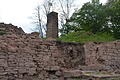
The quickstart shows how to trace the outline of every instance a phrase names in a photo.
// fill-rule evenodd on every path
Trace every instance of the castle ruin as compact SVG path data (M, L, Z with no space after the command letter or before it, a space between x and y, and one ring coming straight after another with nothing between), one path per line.
M83 43L67 42L63 42L55 40L47 40L41 39L39 38L37 33L26 34L22 29L15 26L11 24L8 24L0 23L0 31L5 32L7 33L5 34L0 35L0 80L73 80L77 79L92 80L99 80L104 79L109 80L114 77L119 77L120 75L115 73L120 73L120 41L106 42L95 42ZM57 23L55 23L55 27L53 30L53 26L54 22L56 22L57 18L52 20L50 19L53 23L48 22L49 27L48 31L53 31L48 34L48 37L56 38L58 36L57 31L54 32L54 30L57 30ZM114 73L114 74L103 76L94 75L90 74L90 75L85 74L85 71L97 71L95 72L101 71L110 73L110 72ZM51 13L52 15L57 17L57 13ZM47 15L50 16L51 18L51 15Z

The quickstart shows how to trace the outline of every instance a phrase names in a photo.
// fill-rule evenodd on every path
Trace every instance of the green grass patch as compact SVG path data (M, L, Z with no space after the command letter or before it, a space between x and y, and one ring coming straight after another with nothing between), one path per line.
M60 37L61 38L56 39L58 40L66 42L79 42L83 43L88 42L107 42L116 40L111 34L105 33L101 33L93 34L89 32L72 32L70 33L65 35Z

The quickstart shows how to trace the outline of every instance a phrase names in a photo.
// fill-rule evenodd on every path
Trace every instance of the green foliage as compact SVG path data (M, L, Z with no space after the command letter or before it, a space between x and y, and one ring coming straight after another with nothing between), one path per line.
M2 35L6 34L6 32L0 31L0 35Z
M72 32L70 33L60 37L58 40L64 41L67 42L82 42L80 43L89 42L106 42L115 40L115 39L111 34L105 33L100 33L94 34L90 32Z
M106 17L107 15L104 8L102 4L99 3L99 1L97 2L92 1L94 2L92 3L89 2L84 4L81 9L80 9L72 15L71 19L67 21L65 25L64 26L62 31L64 31L63 34L66 30L68 34L68 32L73 32L74 30L74 32L82 30L87 31L94 33L95 33L99 32L103 30L103 26L105 29L105 26L107 22Z
M118 39L120 39L120 0L115 0L117 1L114 1L110 3L107 5L107 9L109 20L110 24L111 22L110 27L112 32L114 36Z
M104 5L103 6L100 2L99 4L99 0L95 1L96 0L92 0L92 3L89 2L84 4L81 9L80 9L73 14L69 20L68 19L66 23L63 27L60 31L61 31L61 34L68 34L70 32L77 32L81 31L90 32L97 35L99 32L104 33L108 33L114 35L114 36L116 39L120 39L120 0L113 1L108 4Z
M81 9L81 11L77 14L81 17L78 17L78 21L80 22L81 26L85 31L89 31L93 33L96 33L102 31L104 24L105 26L106 20L106 14L104 9L103 8L102 4L98 4L94 5L93 3L86 3Z

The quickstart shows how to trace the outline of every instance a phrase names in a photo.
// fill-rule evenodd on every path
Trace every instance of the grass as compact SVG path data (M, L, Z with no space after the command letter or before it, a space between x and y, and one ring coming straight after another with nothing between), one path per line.
M93 34L89 32L72 32L70 33L60 37L59 39L58 37L58 40L66 42L79 42L83 43L88 42L107 42L116 40L112 35L105 33L101 33Z

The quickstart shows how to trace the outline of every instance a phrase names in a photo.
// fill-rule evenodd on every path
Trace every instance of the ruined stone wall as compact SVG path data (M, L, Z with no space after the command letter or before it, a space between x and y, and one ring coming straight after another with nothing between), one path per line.
M83 44L69 43L63 43L58 41L52 40L42 40L32 34L27 34L21 35L14 34L8 35L10 34L6 35L0 36L0 80L45 80L56 79L60 78L60 74L61 74L59 71L64 68L70 69L71 68L77 67L79 65L83 65L85 61L84 60Z
M65 63L67 68L75 68L73 69L78 68L79 65L85 65L85 54L83 45L85 44L77 43L73 42L75 43L70 42L72 43L68 42L61 42L59 43L58 44L58 48L62 56L63 54L63 57L66 57Z
M24 34L24 32L20 26L18 29L18 27L11 24L8 24L0 23L0 32L3 32L7 34L14 34L12 33L17 34Z
M104 69L114 69L112 70L120 69L120 61L119 63L120 57L120 41L109 42L105 43L92 43L94 42L83 44L77 43L59 42L61 41L51 40L43 40L39 38L38 37L36 34L20 34L22 35L15 34L5 35L0 36L0 80L48 80L52 79L57 80L68 80L63 77L68 77L68 78L72 76L77 77L82 75L81 71L79 71L79 66L87 66L82 69L85 70L85 68L89 68L90 70L97 69L97 70Z
M85 48L86 62L87 65L92 67L94 69L101 69L99 68L103 69L101 68L108 70L115 70L120 69L120 41L112 41L114 42L110 42L98 43L100 42L94 43L95 42L88 43L84 45Z
M79 77L84 74L79 70L113 70L111 71L120 70L120 41L106 42L91 42L83 44L79 43L62 42L51 39L45 40L38 38L39 34L38 33L26 34L24 32L21 28L16 27L11 24L5 24L1 23L0 26L0 30L8 33L4 35L0 35L0 80L69 80L74 77Z

